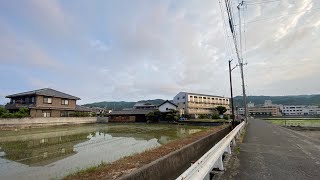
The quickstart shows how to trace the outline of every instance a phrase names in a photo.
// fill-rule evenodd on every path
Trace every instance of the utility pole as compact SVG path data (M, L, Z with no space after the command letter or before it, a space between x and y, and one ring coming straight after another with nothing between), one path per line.
M242 82L243 98L243 103L245 112L245 119L247 122L248 113L246 91L245 86L243 66L244 66L243 62L242 49L242 45L241 26L242 26L241 21L241 13L240 6L244 5L243 4L243 0L237 7L238 11L239 25L239 37L240 53L240 58L238 55L239 61L240 70Z
M242 6L244 2L243 1L237 6L239 13L239 41L240 51L238 48L238 43L237 36L234 30L234 25L232 9L230 1L232 0L225 0L225 3L228 15L228 20L230 29L233 39L236 53L238 61L238 65L240 66L240 70L242 82L243 98L243 104L245 111L245 119L247 122L247 107L246 94L244 77L243 70L243 61L242 54L241 29L241 15L240 6Z
M229 60L229 70L230 86L231 98L232 114L232 128L236 127L235 126L235 119L234 104L233 92L232 81L232 71L231 64L232 60Z

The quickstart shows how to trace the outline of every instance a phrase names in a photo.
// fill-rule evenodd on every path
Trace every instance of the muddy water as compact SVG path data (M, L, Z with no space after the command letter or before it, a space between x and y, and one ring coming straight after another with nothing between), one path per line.
M96 124L91 125L68 127L55 127L40 129L21 130L11 131L0 131L0 179L59 179L64 176L79 170L105 162L105 163L112 162L121 158L127 156L160 146L176 139L182 138L206 129L206 127L169 125L129 124Z

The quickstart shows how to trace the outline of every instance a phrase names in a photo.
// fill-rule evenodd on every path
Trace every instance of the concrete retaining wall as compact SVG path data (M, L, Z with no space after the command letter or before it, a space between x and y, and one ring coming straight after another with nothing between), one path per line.
M216 133L209 135L208 136L198 140L193 143L188 145L165 156L141 168L136 170L129 174L119 179L123 180L144 180L150 179L157 180L170 179L174 179L184 172L188 168L190 167L192 162L197 160L210 149L226 135L231 131L230 125L229 127L225 128Z
M97 119L97 117L56 117L44 118L40 117L38 118L16 118L0 119L0 126L1 128L12 127L19 127L38 126L49 126L56 125L75 124L79 124L96 123Z
M108 123L109 121L109 117L97 117L97 121L95 122L100 123Z

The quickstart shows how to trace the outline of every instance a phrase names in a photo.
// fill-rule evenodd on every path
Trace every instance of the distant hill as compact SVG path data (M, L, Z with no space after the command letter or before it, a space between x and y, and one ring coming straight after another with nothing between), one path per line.
M117 101L112 101L110 102L105 101L101 102L97 102L88 104L86 104L83 106L90 107L96 107L107 108L116 110L120 110L124 108L132 108L136 102ZM156 99L152 100L142 100L137 102L139 102L152 103L150 104L158 105L165 101L166 100L160 99Z
M273 105L274 104L293 105L320 105L320 95L299 95L295 96L247 96L248 102L251 102L255 104L264 104L264 101L267 100L272 100ZM243 103L242 96L239 96L235 97L235 106L242 106Z

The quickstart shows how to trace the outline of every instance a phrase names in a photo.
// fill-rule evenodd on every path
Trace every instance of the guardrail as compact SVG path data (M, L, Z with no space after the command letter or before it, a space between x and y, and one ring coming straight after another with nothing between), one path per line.
M236 143L236 138L239 138L242 130L245 125L245 122L243 122L237 126L228 134L198 160L189 168L175 180L188 180L186 179L192 180L196 179L197 180L202 179L209 180L210 178L210 174L213 168L217 168L220 170L224 170L222 157L225 152L231 154L231 145L235 145Z

